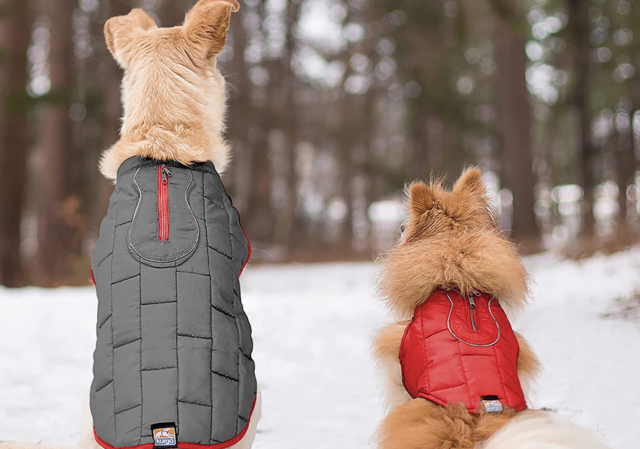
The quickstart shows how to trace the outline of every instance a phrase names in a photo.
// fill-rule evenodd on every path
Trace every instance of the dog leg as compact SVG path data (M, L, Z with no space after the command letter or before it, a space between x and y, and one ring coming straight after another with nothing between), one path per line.
M249 449L251 448L255 438L257 426L259 421L261 417L262 399L262 395L259 387L256 399L256 404L251 418L248 426L249 426L247 431L243 438L237 443L228 449Z
M516 332L514 332L520 347L520 351L517 363L518 374L525 396L528 398L532 388L532 385L541 369L541 364L528 343L522 335Z
M388 410L394 408L411 400L403 385L402 378L401 369L399 361L399 351L404 332L410 321L403 321L390 324L380 330L373 344L374 353L377 363L382 369L385 380L385 404Z

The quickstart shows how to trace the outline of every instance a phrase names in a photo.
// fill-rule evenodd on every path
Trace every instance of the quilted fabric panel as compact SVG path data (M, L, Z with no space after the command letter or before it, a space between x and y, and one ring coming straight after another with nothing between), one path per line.
M103 221L92 264L99 298L97 342L94 358L94 380L92 384L91 405L97 436L112 446L121 447L152 443L151 425L161 423L176 423L179 429L179 441L200 444L217 444L233 438L246 426L256 390L250 326L240 300L240 286L237 277L249 251L241 229L238 216L212 164L195 164L188 168L174 163L163 163L174 176L170 177L170 192L185 191L201 232L197 246L190 257L162 267L135 258L127 244L127 236L139 197L136 191L144 191L148 201L157 187L153 175L159 171L157 162L139 158L131 158L122 164L108 214ZM141 229L155 229L158 223L154 207L149 207L135 219L143 221ZM152 253L155 244L161 254L167 242L147 240L146 249ZM169 239L175 238L182 228L170 221ZM133 178L135 172L143 173L134 187ZM191 186L175 185L190 179ZM169 220L181 220L173 214Z

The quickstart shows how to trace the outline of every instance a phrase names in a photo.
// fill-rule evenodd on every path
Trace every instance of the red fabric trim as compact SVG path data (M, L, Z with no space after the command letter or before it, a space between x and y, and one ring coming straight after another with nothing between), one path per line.
M249 239L244 229L241 224L240 224L242 232L248 245L248 252L247 257L241 269L240 276L241 276L251 257L252 253L252 247ZM240 219L240 214L238 210L237 210L234 205L234 208L238 214L238 215Z
M212 445L207 445L191 443L186 443L178 442L177 449L226 449L238 443L244 437L248 430L249 426L255 407L257 399L257 395L253 402L249 418L249 420L243 429L236 437L225 442ZM95 439L98 444L105 449L153 449L154 443L143 444L135 446L121 447L112 446L100 439L97 435L94 428L93 430Z
M93 282L94 286L96 286L96 283L93 272L91 265L90 268L90 274L92 282Z
M241 225L241 229L246 240L248 245L248 252L247 257L241 269L240 275L242 275L242 273L247 265L251 257L252 251L252 247L249 239L246 233L242 227Z

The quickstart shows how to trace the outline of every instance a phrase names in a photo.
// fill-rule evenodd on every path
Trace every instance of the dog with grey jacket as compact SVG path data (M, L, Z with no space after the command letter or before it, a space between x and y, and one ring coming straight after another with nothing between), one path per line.
M242 306L239 278L249 259L251 247L220 177L228 162L230 149L223 137L225 126L225 82L216 65L216 57L224 47L231 14L240 8L236 0L200 0L188 14L182 27L159 28L151 17L139 8L125 16L112 18L104 25L107 46L124 72L122 95L124 114L120 140L103 154L100 171L116 185L103 221L90 268L98 299L97 340L94 356L93 379L79 447L89 449L152 449L169 448L198 449L250 449L261 414L261 397L256 380L250 324ZM38 444L2 443L0 448L44 448Z

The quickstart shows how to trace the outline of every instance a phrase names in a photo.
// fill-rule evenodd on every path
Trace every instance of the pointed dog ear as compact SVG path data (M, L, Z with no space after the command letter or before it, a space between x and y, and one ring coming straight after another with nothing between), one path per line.
M230 22L231 12L237 12L239 9L239 3L235 0L200 0L187 15L185 20L184 27L187 37L203 52L203 56L207 59L211 59L218 55L224 47Z
M456 192L462 192L473 195L480 196L485 195L486 191L481 175L481 171L477 168L471 168L465 170L455 184L453 191Z
M415 182L409 186L409 201L411 216L420 217L434 207L435 197L434 193L431 187L422 182Z
M105 23L104 32L108 48L120 66L126 69L128 66L132 56L131 51L131 45L136 37L145 31L157 28L156 22L146 13L141 9L134 9L128 15L124 16L113 17Z

